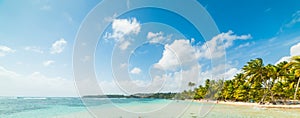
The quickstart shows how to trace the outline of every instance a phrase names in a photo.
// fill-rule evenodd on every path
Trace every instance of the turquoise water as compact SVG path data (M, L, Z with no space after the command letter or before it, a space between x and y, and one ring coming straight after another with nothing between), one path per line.
M25 97L11 98L3 97L1 98L0 99L0 118L49 118L77 112L86 111L87 111L85 106L82 102L80 98L23 98ZM116 104L121 105L128 105L133 104L160 102L165 100L143 99L112 99L106 100L108 99L85 99L85 103L90 106L93 107L99 107L104 106L111 103L109 101L110 101Z
M85 106L82 102L80 98L21 98L23 97L15 98L6 98L0 97L0 118L53 118L63 116L67 116L67 118L74 118L71 114L84 113L81 117L87 118L91 117L87 112L87 110ZM246 106L237 106L217 104L207 115L208 118L241 118L245 117L250 118L283 118L281 117L290 118L300 118L300 109L268 109ZM169 100L153 99L84 99L85 103L95 109L105 110L107 105L108 107L111 101L117 106L121 108L125 108L126 110L139 111L150 111L159 107L164 107L164 105L174 101ZM200 106L204 107L213 105L210 103L202 103L192 102L190 108L181 118L194 118L197 113ZM185 101L175 101L174 109L181 106L185 104L191 102ZM155 115L160 116L167 114L172 114L172 111L163 111ZM146 115L145 118L149 118Z
M85 108L80 99L76 98L1 98L0 101L0 118L22 118L51 117L59 115L61 115L85 110Z

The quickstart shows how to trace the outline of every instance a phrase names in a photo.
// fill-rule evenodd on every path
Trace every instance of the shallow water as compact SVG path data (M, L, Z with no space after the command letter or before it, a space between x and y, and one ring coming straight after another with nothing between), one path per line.
M237 106L217 104L207 103L202 103L187 101L164 100L152 99L84 99L85 103L89 106L89 110L99 117L112 118L110 117L125 118L139 117L144 118L158 117L167 118L179 117L186 118L194 118L202 116L209 118L221 118L225 117L232 118L280 118L296 118L300 117L300 109L269 109L247 106ZM83 117L87 118L92 117L87 110L84 104L82 103L80 98L0 98L0 118L54 118L59 117L66 118ZM111 101L113 104L111 105Z

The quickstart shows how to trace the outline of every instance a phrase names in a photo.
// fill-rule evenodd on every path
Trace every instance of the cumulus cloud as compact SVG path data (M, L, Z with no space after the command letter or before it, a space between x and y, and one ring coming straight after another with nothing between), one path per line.
M172 43L165 45L162 57L154 66L155 67L166 71L167 72L159 75L152 76L157 79L166 79L166 84L168 84L167 88L175 90L179 90L179 91L188 89L188 82L193 82L198 85L204 82L205 79L232 79L234 75L240 72L238 69L228 64L224 64L212 65L211 69L208 69L204 71L202 70L202 66L199 62L200 59L216 59L222 57L225 53L225 49L233 46L233 42L236 40L246 40L252 38L250 34L246 35L235 35L233 31L228 31L228 32L220 34L214 37L209 41L201 45L194 45L194 39L190 40L182 39L173 41ZM147 37L153 37L160 34L156 34L152 33ZM247 46L251 44L251 43L244 45ZM180 70L176 69L180 67Z
M134 68L130 71L130 73L135 74L140 74L142 70L139 68L136 67Z
M212 40L207 41L204 45L201 46L201 52L203 52L201 56L202 56L208 59L217 58L219 58L225 55L225 49L233 45L233 41L238 40L245 40L250 39L252 38L250 34L246 35L235 35L233 31L229 30L231 31L227 31L229 32L219 34L211 39Z
M125 50L132 44L128 41L123 41L123 42L119 44L119 48L122 50Z
M295 45L290 48L290 55L293 56L300 55L300 43L299 43Z
M53 43L51 48L50 51L51 54L57 54L62 53L67 44L67 41L62 38L60 40L56 41Z
M103 37L106 39L113 39L119 44L119 48L122 50L126 50L131 44L131 42L129 40L131 35L136 35L140 32L141 28L141 24L138 22L136 18L132 18L130 19L114 19L112 22L112 28L113 32L111 33L105 33L107 34Z
M39 47L32 46L28 46L24 48L26 51L30 51L43 54L45 52Z
M0 57L3 56L5 56L9 53L13 53L16 51L6 46L0 45Z
M114 19L112 24L113 34L112 36L118 39L122 39L124 36L125 35L134 34L138 34L140 31L141 27L140 23L135 19L137 18L134 18L130 19Z
M0 79L0 84L1 88L0 91L0 95L5 96L77 96L76 91L74 84L72 80L68 80L61 77L48 77L39 72L33 72L32 74L26 75L19 74L17 73L0 66Z
M296 56L300 55L300 43L298 43L294 45L290 48L290 56L285 56L279 59L275 64L277 64L281 62L286 61L288 62L292 56Z
M51 65L56 62L52 60L48 60L44 62L43 61L43 65L46 67L47 67Z
M181 40L176 40L172 43L170 44L166 44L164 48L165 48L163 54L162 58L158 61L158 63L153 66L158 67L162 67L162 69L171 70L173 70L181 66L189 66L198 63L197 61L199 57L199 52L196 47L191 46L191 44L189 40L179 39Z
M147 40L148 39L150 43L162 43L170 41L171 37L171 35L169 35L165 37L163 33L164 32L158 32L156 33L152 32L148 32L147 36Z

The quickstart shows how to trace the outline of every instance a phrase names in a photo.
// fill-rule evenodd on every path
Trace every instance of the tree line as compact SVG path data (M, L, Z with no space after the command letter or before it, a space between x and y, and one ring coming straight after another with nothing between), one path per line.
M189 90L182 92L179 96L183 99L204 99L225 100L249 102L258 102L263 103L267 101L272 102L280 100L286 101L287 100L300 100L300 92L298 91L300 80L300 56L293 56L289 62L285 61L275 65L271 64L265 65L261 58L252 59L243 66L242 72L235 75L233 79L227 80L213 80L207 79L204 84L197 87L193 90ZM193 87L196 85L190 82L188 86Z

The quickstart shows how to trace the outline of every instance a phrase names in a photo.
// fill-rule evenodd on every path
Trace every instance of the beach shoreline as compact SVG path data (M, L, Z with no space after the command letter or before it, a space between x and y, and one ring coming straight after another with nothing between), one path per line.
M209 100L192 100L200 103L208 103L223 104L228 105L243 106L250 106L254 107L267 108L275 108L290 109L300 109L300 105L271 105L273 104L266 105L262 105L258 103L242 102L241 102L225 101L227 102L223 101L219 101Z

